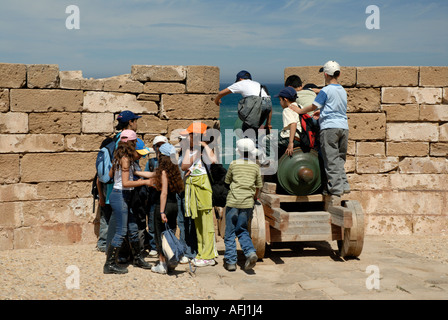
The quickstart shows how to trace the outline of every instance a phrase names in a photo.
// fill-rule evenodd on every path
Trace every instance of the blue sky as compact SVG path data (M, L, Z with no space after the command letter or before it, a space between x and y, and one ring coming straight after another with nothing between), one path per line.
M242 69L250 71L255 79L267 83L282 83L284 68L294 66L321 65L331 58L346 66L375 66L408 65L418 66L447 65L448 57L448 1L348 0L242 0L213 1L209 0L69 0L45 0L33 1L16 0L3 3L0 13L0 62L34 64L45 63L58 64L61 70L82 70L84 76L98 78L130 73L131 65L139 64L184 65L211 65L220 67L221 82L233 82L236 73ZM69 15L65 12L68 5L78 5L80 12L80 30L68 30L64 24ZM377 5L380 11L380 30L368 30L365 23L370 14L365 13L368 5Z

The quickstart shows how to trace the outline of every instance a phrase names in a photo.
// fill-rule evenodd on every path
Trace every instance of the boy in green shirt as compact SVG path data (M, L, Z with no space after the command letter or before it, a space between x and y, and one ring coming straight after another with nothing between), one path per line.
M248 158L253 158L256 154L256 150L254 142L249 138L237 140L237 150L240 154L241 158L233 161L230 165L224 182L230 185L230 190L227 197L226 206L226 227L224 241L225 245L224 264L224 268L230 271L236 271L237 253L235 238L238 237L240 245L246 257L244 270L252 269L255 265L258 258L248 230L248 222L252 215L255 200L258 196L262 183L261 175L259 166Z

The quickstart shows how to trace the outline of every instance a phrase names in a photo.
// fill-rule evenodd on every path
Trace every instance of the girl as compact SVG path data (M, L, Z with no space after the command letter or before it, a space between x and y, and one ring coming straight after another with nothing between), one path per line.
M124 130L121 134L121 139L114 153L113 165L109 173L110 177L114 179L114 185L110 197L110 202L116 221L116 228L111 232L115 231L111 243L107 249L107 256L103 271L105 274L114 273L120 274L128 272L126 267L119 266L116 262L117 256L124 239L129 232L129 239L134 259L133 264L138 267L148 269L152 266L143 260L141 253L138 235L138 228L135 217L130 207L130 202L134 186L135 187L152 184L150 180L143 180L133 181L134 170L134 160L139 158L136 148L137 135L133 130Z
M177 216L178 212L177 198L176 195L184 190L184 186L180 171L175 158L175 147L168 143L164 143L159 148L158 162L159 164L155 172L148 172L146 171L136 172L136 174L145 178L152 178L152 185L156 190L157 196L155 197L154 222L156 248L159 256L159 264L150 270L157 273L166 274L169 269L173 269L177 266L168 266L162 250L162 241L161 236L163 231L165 231L165 224L167 223L170 229L176 229Z

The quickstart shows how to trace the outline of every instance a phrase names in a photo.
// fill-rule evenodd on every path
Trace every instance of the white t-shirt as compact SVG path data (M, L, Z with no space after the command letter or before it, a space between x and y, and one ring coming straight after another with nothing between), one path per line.
M283 128L281 132L280 133L280 137L285 138L289 138L290 132L289 128L287 127L292 123L297 123L297 127L298 131L302 130L300 123L300 121L299 114L288 107L288 108L283 109L282 115L283 123ZM296 132L295 136L300 139L300 135ZM297 103L293 103L292 105L298 106Z
M244 98L248 96L259 96L260 92L260 88L261 86L259 82L253 81L249 79L245 79L247 80L243 80L236 82L228 87L229 90L233 93L237 93L241 94ZM269 97L263 88L261 96L264 97Z
M207 174L207 170L205 167L206 164L201 160L201 157L198 157L195 162L191 165L189 169L191 177L192 176L196 176L205 175ZM190 153L190 158L194 157L197 153L198 151L196 150L192 152L194 153ZM205 153L201 156L204 161L208 161L205 159L208 159L207 155Z

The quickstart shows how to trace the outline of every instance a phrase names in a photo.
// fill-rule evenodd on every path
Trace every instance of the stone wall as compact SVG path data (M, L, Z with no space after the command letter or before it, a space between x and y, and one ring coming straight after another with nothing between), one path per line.
M169 137L175 129L184 129L194 120L201 120L213 127L219 127L219 108L212 101L219 89L219 68L206 66L132 66L130 74L104 79L84 79L81 71L60 71L57 65L0 64L0 250L26 248L49 244L63 245L75 243L92 243L96 241L97 223L94 223L97 212L93 213L93 199L91 195L91 181L94 176L94 164L98 148L104 138L113 134L119 112L128 109L142 116L138 123L138 134L149 147L155 135L163 134Z
M352 190L347 198L359 200L367 216L366 229L367 234L410 234L415 233L434 234L448 230L448 67L344 67L341 71L340 83L346 88L348 95L349 148L346 166ZM285 68L285 78L293 74L299 75L305 83L314 83L319 86L325 85L323 75L318 72L319 66Z

